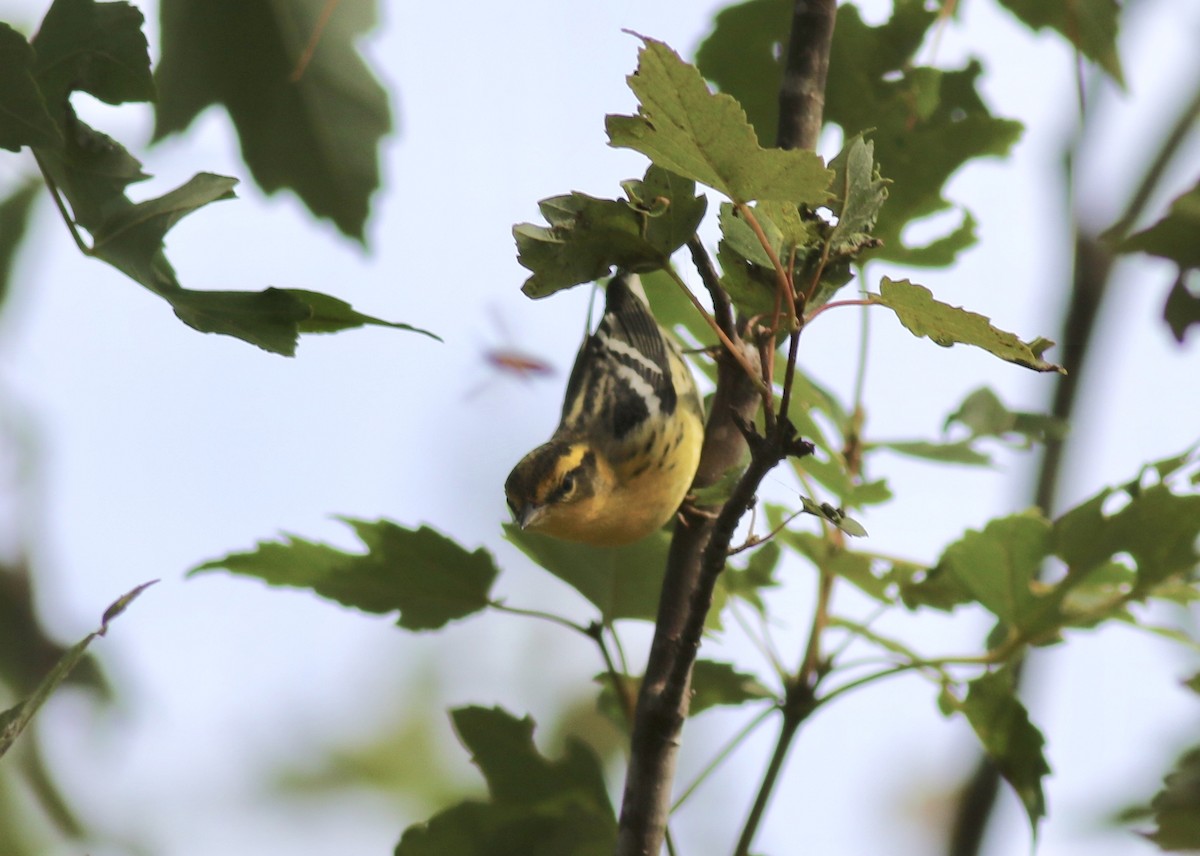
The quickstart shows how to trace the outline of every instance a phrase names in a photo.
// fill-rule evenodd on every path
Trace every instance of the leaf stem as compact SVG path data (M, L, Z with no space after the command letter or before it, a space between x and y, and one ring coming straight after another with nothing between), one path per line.
M674 267L668 266L666 270L673 280L689 299L705 321L716 334L726 350L738 363L759 392L763 394L769 394L759 374L746 358L742 351L734 343L714 317L704 307L683 281Z
M732 753L746 739L775 711L776 707L768 707L753 718L728 741L705 766L696 777L683 791L673 804L671 808L672 813L679 809L705 781Z
M594 638L590 627L579 624L561 616L539 610L527 609L509 606L501 601L490 601L488 605L498 611L514 615L537 618L567 628L590 638Z
M77 246L81 252L88 256L93 256L93 250L83 240L78 231L75 223L71 215L67 210L56 183L50 175L38 154L34 151L35 160L59 212Z
M863 306L865 307L878 304L879 301L871 294L864 298L850 299L828 302L817 308L805 317L805 325L809 324L816 317L828 309L839 308L851 306Z

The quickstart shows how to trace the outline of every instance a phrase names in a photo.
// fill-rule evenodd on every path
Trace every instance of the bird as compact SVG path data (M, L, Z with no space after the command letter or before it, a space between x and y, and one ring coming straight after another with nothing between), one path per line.
M607 284L604 314L595 332L586 337L576 358L565 392L560 422L550 439L524 456L505 481L506 499L519 528L565 540L603 547L631 544L659 530L672 518L687 495L698 466L704 433L703 406L691 372L676 346L651 313L638 275L621 271Z

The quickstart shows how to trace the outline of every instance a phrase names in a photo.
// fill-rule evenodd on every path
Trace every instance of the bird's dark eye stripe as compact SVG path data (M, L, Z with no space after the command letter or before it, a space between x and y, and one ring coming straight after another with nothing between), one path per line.
M544 501L546 505L560 500L574 490L576 480L581 474L585 468L582 464L565 473L554 489L549 493Z

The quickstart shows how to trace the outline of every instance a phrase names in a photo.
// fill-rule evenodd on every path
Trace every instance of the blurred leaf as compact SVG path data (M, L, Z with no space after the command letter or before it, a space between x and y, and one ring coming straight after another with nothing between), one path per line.
M832 176L815 153L803 150L762 149L740 105L729 95L713 95L694 66L684 63L670 47L653 39L644 38L637 71L626 79L640 102L637 116L607 116L606 125L612 146L637 149L660 166L722 192L736 202L771 199L816 207L827 200L827 188Z
M571 286L600 279L615 266L624 270L649 271L666 267L672 254L694 234L707 206L707 199L695 196L695 184L652 164L642 181L632 180L623 183L630 200L598 199L578 192L539 201L539 209L549 226L521 223L513 227L520 264L532 272L521 290L530 297L539 298Z
M1151 809L1157 828L1146 836L1163 850L1170 852L1193 852L1200 849L1200 746L1187 752L1179 761L1172 772L1165 777L1163 789L1156 795L1151 804Z
M689 705L689 717L697 715L711 708L719 706L737 706L750 702L757 702L776 699L776 694L760 682L755 675L737 671L732 664L702 659L697 659L694 665L691 683L692 696ZM603 673L594 678L602 687L597 706L611 721L628 733L627 717L615 691L609 674ZM623 679L634 696L640 691L642 676L622 675Z
M1043 753L1044 740L1039 730L1030 722L1027 711L1014 694L1012 674L1008 669L988 673L970 682L966 699L959 704L959 708L974 729L986 753L1013 788L1024 807L1035 835L1040 820L1045 814L1045 804L1041 781L1051 772Z
M971 439L951 442L941 443L925 441L889 441L867 443L864 447L869 449L880 448L888 449L902 455L945 463L979 466L988 466L992 461L988 455L973 448Z
M162 59L156 72L159 94L155 140L186 129L203 110L216 103L225 106L237 130L244 158L258 185L269 194L284 188L293 190L316 216L331 219L342 232L361 241L371 195L379 185L378 150L381 138L392 129L387 95L353 45L356 39L375 24L374 0L343 1L328 18L316 51L298 81L290 78L322 12L326 0L299 0L284 4L261 0L164 0L161 4Z
M497 708L467 707L451 712L457 732L487 781L490 802L466 801L435 815L430 821L408 828L394 851L396 856L494 856L517 853L530 856L596 856L611 853L616 839L616 823L597 758L578 740L568 740L564 759L550 762L538 752L532 741L533 723L529 718L519 720Z
M1053 552L1067 563L1072 577L1088 573L1107 564L1116 553L1128 553L1136 563L1136 583L1139 590L1148 594L1154 586L1177 574L1187 574L1197 566L1198 557L1196 543L1200 533L1200 495L1177 495L1167 485L1159 483L1143 489L1135 485L1132 490L1107 489L1065 514L1055 522L1053 532ZM1115 495L1128 495L1128 503L1115 514L1105 514L1104 509Z
M1031 441L1044 442L1063 439L1066 435L1068 426L1065 421L1049 415L1009 410L990 388L982 387L968 394L956 412L947 417L944 427L948 428L956 423L964 425L970 432L972 438L985 437L1003 438L1014 433Z
M863 553L838 547L822 536L809 532L785 530L778 536L809 559L817 567L843 578L868 596L882 603L890 603L895 600L888 592L889 581L876 574L872 557Z
M473 761L487 781L489 793L495 801L502 803L533 804L570 791L577 791L598 809L612 817L606 787L594 756L578 741L568 740L566 758L553 763L540 755L533 742L534 724L532 718L517 719L499 708L463 707L451 712L455 728L465 747L471 752Z
M766 608L762 598L762 590L778 587L779 583L773 576L782 552L779 540L771 539L754 548L744 567L728 566L718 579L718 585L723 586L729 597L737 597L753 606L758 613L765 616Z
M95 2L91 0L55 0L32 41L37 56L35 72L45 102L54 111L65 108L68 96L74 91L84 91L109 104L154 101L156 92L151 74L147 42L142 32L143 16L137 8L126 2Z
M1010 362L1038 371L1051 371L1066 372L1060 366L1041 360L1041 353L1053 343L1040 339L1025 344L1013 334L994 328L986 317L933 299L929 289L906 280L896 281L883 277L879 295L870 295L873 301L892 309L906 328L918 337L927 337L944 348L959 343L974 345Z
M1188 284L1188 273L1182 270L1173 285L1164 304L1163 317L1177 342L1182 344L1190 326L1200 324L1200 296Z
M567 542L523 530L512 524L504 524L505 537L537 564L579 592L600 611L601 621L606 624L625 618L655 620L670 540L665 530L625 547L597 547Z
M968 531L964 537L947 548L932 573L948 575L975 601L991 612L1006 626L1031 633L1057 625L1055 608L1058 599L1038 596L1033 589L1042 563L1050 550L1051 525L1037 510L990 521L982 531ZM1043 614L1048 610L1055 614L1048 618Z
M420 675L390 687L396 701L370 717L372 724L307 737L303 753L290 753L279 760L271 773L272 796L306 800L294 806L306 810L319 801L323 803L366 791L387 800L394 809L404 812L432 811L464 795L464 786L456 764L449 763L448 749L440 739L443 711L440 706L444 693L438 667L431 663L420 668Z
M923 246L913 246L901 238L907 224L952 207L941 194L950 177L972 158L1005 155L1020 135L1021 124L993 117L975 89L982 68L975 60L956 72L916 66L916 55L938 14L921 0L895 0L891 19L877 28L866 26L854 4L843 4L839 10L830 60L825 117L843 128L847 137L870 130L876 161L896 184L890 185L888 200L872 234L884 243L873 257L915 265L946 265L975 240L973 219L965 212L962 225Z
M994 118L976 92L975 82L982 70L976 61L956 72L918 66L915 57L939 13L920 0L896 0L891 19L879 27L867 27L854 4L842 4L835 27L826 94L825 118L841 126L847 139L871 129L876 160L896 182L872 234L884 244L873 256L916 265L949 266L961 251L975 242L975 220L964 210L961 224L924 246L913 246L900 239L908 223L950 208L941 191L951 176L970 159L1006 154L1020 134L1020 123ZM778 117L778 94L793 6L786 0L753 0L721 11L696 56L702 74L741 102L763 145L774 140Z
M32 694L12 708L0 713L0 758L4 755L48 698L84 657L87 648L95 638L106 634L109 622L120 614L143 591L154 583L145 583L128 592L108 607L104 614L101 626L78 643L65 651L62 656L34 690Z
M49 112L33 75L35 52L23 36L4 23L0 21L0 148L16 152L23 146L37 146L50 147L62 144L61 135Z
M12 270L16 255L27 230L34 204L41 190L40 182L30 180L21 184L8 196L0 201L0 314L2 312L10 290Z
M1117 253L1143 252L1173 261L1181 268L1164 304L1163 316L1177 342L1183 343L1187 331L1193 324L1200 324L1200 296L1189 279L1200 266L1200 242L1195 239L1200 230L1200 181L1190 189L1173 200L1166 216L1150 227L1126 238L1117 245Z
M868 449L885 448L900 454L939 462L979 466L991 465L990 455L976 447L976 441L984 436L1007 440L1020 437L1027 443L1061 439L1066 436L1068 426L1065 421L1048 415L1009 410L990 388L983 387L970 393L956 411L947 417L943 427L945 431L957 423L965 426L970 433L967 439L944 442L914 441L873 441L863 445Z
M1121 87L1126 87L1117 47L1118 17L1120 10L1117 0L1000 0L1001 4L1033 30L1039 30L1048 27L1057 31L1082 54L1097 64Z
M1122 253L1141 252L1172 260L1182 268L1200 268L1200 242L1195 238L1200 231L1200 181L1193 187L1174 199L1171 203L1167 215L1151 226L1124 239L1117 247L1117 251Z
M694 665L692 680L693 697L690 704L689 715L695 715L714 706L735 706L750 702L775 699L775 694L752 674L737 671L732 664L702 659L697 659Z
M431 630L484 609L488 605L490 588L498 571L491 554L481 548L472 552L430 528L409 529L385 520L371 522L345 518L369 551L364 554L353 554L325 545L286 535L283 542L260 542L253 552L235 553L202 564L188 572L189 576L217 570L258 578L271 585L310 589L320 596L366 612L381 614L400 611L398 626L412 630Z

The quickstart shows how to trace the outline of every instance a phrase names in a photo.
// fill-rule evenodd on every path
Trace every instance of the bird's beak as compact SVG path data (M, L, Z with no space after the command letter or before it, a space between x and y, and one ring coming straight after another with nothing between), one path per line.
M534 503L529 503L513 509L514 521L522 531L536 526L544 514L545 507Z

